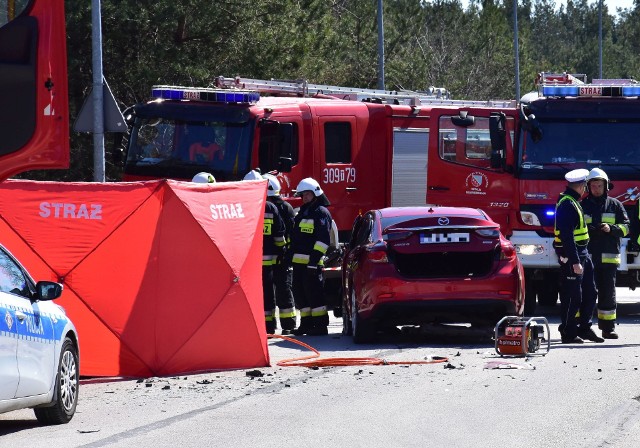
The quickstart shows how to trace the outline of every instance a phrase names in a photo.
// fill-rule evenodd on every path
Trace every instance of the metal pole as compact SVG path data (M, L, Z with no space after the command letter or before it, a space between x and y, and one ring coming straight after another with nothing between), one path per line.
M94 120L93 127L94 159L94 181L99 182L105 182L105 161L104 138L104 121L103 78L101 26L101 7L100 0L92 0L92 44L93 96L93 116Z
M514 31L514 37L515 59L515 88L516 100L519 101L521 97L520 94L520 85L519 62L519 53L518 32L517 9L517 0L513 0Z
M600 0L599 3L599 78L602 79L603 75L603 67L602 54L603 50L602 33L602 0Z
M378 0L378 89L385 90L385 80L384 57L384 34L382 0Z

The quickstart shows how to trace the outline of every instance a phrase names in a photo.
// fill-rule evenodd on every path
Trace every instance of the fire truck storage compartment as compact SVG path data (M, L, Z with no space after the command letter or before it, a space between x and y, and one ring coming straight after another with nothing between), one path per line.
M392 188L392 195L391 206L416 206L426 204L428 143L429 129L401 129L395 128L393 135Z
M494 265L494 261L500 256L498 247L498 254L495 250L480 252L439 252L408 254L402 254L389 249L389 258L399 273L404 276L410 278L455 278L482 277L488 275Z

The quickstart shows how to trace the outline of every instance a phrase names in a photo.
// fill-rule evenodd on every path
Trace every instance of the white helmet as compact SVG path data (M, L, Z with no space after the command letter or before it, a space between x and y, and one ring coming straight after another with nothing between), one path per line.
M278 196L280 195L281 185L277 178L274 176L270 174L264 174L262 177L268 181L267 196Z
M323 190L321 188L319 184L315 179L311 178L306 178L301 180L296 189L296 196L300 196L305 191L312 191L315 197L319 197L323 194Z
M587 183L588 183L593 180L604 180L606 188L609 189L609 180L608 176L605 171L600 168L595 167L597 168L592 168L587 177Z
M215 178L211 173L205 172L201 172L197 174L192 178L192 182L197 183L214 183L216 182Z
M263 179L259 172L255 170L251 170L244 176L243 181L252 180L261 180Z

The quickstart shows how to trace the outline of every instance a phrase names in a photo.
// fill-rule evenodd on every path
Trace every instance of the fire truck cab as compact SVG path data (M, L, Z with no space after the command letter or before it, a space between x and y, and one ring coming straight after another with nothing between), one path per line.
M0 180L27 170L51 168L67 168L69 164L69 145L67 79L66 39L64 5L64 0L32 0L17 2L0 2L0 136Z
M440 204L476 206L483 209L501 225L502 230L513 242L525 268L527 295L527 315L534 310L536 296L542 304L556 304L559 289L558 262L552 245L556 200L566 186L565 173L574 169L600 167L606 171L614 187L608 194L619 199L628 207L635 203L640 193L639 173L640 169L640 84L633 80L607 79L587 83L584 75L541 73L537 78L538 91L525 95L517 105L499 109L493 107L470 110L461 108L459 121L446 129L445 123L451 120L446 111L432 109L431 122L439 121L440 142L430 142L427 201ZM467 141L471 138L472 127L463 128L470 121L489 130L493 158L488 166L483 166L468 145L452 151L446 135L466 135ZM634 288L639 285L640 260L635 253L628 253L626 237L622 242L622 262L619 269L618 285Z

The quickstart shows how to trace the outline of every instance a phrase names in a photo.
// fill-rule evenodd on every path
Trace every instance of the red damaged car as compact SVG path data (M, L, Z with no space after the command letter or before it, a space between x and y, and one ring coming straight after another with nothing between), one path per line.
M393 207L370 211L356 218L352 231L352 237L343 262L343 334L352 335L356 343L369 342L383 326L418 325L429 323L468 323L493 326L504 315L522 315L524 304L524 290L523 269L513 246L500 232L499 225L481 210L472 208L423 206L425 207Z

